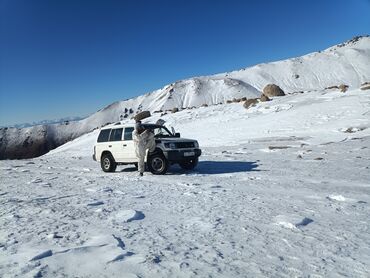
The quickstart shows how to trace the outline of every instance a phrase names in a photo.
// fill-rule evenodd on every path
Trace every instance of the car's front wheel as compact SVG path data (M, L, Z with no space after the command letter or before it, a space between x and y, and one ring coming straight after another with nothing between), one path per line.
M148 160L148 167L151 173L155 175L162 175L166 173L168 169L169 165L169 163L167 159L160 153L156 153L152 155L151 155Z
M194 159L190 159L185 161L180 162L179 164L181 168L187 170L191 170L195 168L197 166L198 162L198 158L192 158Z
M101 167L104 172L114 172L116 169L117 165L113 157L110 153L105 153L107 154L103 154L101 158Z

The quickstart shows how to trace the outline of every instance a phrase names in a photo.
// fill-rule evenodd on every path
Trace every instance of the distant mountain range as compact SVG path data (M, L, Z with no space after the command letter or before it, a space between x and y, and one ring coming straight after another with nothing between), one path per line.
M362 83L370 81L370 36L355 37L355 38L322 51L316 52L299 57L275 62L260 64L236 71L207 76L196 77L174 82L158 90L127 100L116 102L83 119L71 121L67 118L52 124L46 123L34 126L21 128L0 128L0 159L30 158L41 155L56 147L106 124L119 121L129 121L137 112L148 110L154 113L164 113L175 108L180 109L197 107L208 105L222 104L235 98L255 98L260 96L263 89L267 84L273 83L278 85L288 94L301 91L306 92L324 89L331 86L345 84L353 88L358 88Z
M77 121L84 119L86 117L80 117L77 116L73 117L65 117L60 119L46 120L38 121L30 123L25 123L10 125L4 126L0 126L0 128L8 127L21 128L31 127L33 126L42 125L59 124L68 122Z

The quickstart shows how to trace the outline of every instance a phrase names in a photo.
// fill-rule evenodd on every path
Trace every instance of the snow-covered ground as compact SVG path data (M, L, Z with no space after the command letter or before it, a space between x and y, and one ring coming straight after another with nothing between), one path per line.
M97 135L95 131L66 144L39 158L27 160L0 161L0 277L337 277L341 276L370 277L370 90L353 89L345 93L334 90L314 91L277 98L246 110L241 103L210 106L178 112L162 117L185 137L198 139L204 152L195 171L186 172L175 166L164 176L156 176L146 173L141 179L131 166L119 167L115 173L103 173L98 164L91 159L93 145ZM156 115L150 120L154 121L160 116Z

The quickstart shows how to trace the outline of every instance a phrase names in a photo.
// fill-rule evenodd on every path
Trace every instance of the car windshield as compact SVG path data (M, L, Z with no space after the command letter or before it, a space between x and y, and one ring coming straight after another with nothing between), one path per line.
M158 138L169 137L173 137L173 135L169 132L167 128L163 127L156 127L154 130L155 137Z
M145 128L148 129L152 130L154 132L155 138L163 138L174 137L174 136L165 126L155 125L144 125Z

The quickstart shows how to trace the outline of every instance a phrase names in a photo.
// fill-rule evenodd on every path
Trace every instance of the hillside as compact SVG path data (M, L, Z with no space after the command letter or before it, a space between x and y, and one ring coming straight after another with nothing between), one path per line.
M119 121L128 121L137 111L148 110L152 112L170 110L175 107L180 109L182 108L199 107L204 104L211 105L225 102L234 98L246 97L251 98L259 97L264 86L270 83L278 84L287 94L302 91L320 90L333 85L346 84L352 89L357 88L364 82L369 81L370 77L370 37L357 37L349 41L322 51L309 54L304 56L271 63L261 64L237 71L209 76L196 77L175 82L153 92L131 99L114 103L82 120L66 124L46 125L20 129L14 128L0 128L0 159L25 158L33 157L43 154L56 147L108 123Z

